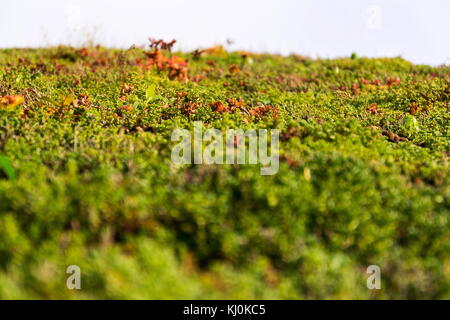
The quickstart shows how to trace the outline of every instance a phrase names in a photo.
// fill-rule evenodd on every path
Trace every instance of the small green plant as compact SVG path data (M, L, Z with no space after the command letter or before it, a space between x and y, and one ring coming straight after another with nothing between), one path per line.
M410 137L416 133L420 131L419 123L418 122L416 118L412 115L405 115L403 118L402 123L402 127L403 129L406 133L408 137Z

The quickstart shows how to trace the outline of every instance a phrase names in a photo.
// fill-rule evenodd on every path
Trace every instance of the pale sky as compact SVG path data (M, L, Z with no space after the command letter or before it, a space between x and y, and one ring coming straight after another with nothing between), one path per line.
M31 47L63 44L82 45L87 39L109 47L128 47L133 44L140 45L146 43L148 37L179 40L175 49L189 50L225 43L228 38L235 42L229 49L242 49L251 51L288 54L293 53L315 57L332 57L347 56L354 52L362 56L401 56L413 62L437 65L450 63L450 0L158 0L127 0L123 1L105 0L71 0L67 1L49 0L0 0L0 47Z

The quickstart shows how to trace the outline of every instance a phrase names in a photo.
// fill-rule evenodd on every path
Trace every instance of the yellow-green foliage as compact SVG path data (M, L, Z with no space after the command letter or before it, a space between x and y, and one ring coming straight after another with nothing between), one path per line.
M448 160L450 153L449 68L414 65L399 58L385 59L348 58L329 60L313 60L298 56L288 57L208 51L203 55L174 54L189 60L189 80L170 77L170 70L144 66L148 60L143 49L122 50L58 48L41 49L0 49L0 96L22 96L25 102L0 112L0 298L123 298L127 299L256 298L450 298L450 186ZM278 128L281 132L279 173L263 177L256 165L198 165L175 167L170 161L172 129L191 128L196 119L211 128ZM373 264L381 266L382 289L371 291L366 288L366 268ZM66 289L66 266L74 264L81 267L81 290ZM231 111L230 106L241 98L245 107ZM218 101L226 108L219 112L214 106Z

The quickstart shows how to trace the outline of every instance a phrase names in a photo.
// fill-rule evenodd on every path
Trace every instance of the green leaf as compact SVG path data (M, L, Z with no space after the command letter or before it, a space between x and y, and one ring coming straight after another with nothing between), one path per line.
M165 102L168 102L167 98L163 96L159 95L155 95L152 100L153 101L161 100Z
M69 94L68 96L63 97L63 106L67 106L71 105L74 102L75 98L73 94Z
M3 172L9 180L14 180L15 178L15 172L14 168L9 160L6 156L0 154L0 172Z
M151 100L154 96L155 94L156 86L157 85L153 84L149 86L148 86L146 90L146 98L147 100Z
M417 120L414 116L410 115L406 115L403 119L402 123L409 136L410 136L415 132L419 132L420 130L419 124Z

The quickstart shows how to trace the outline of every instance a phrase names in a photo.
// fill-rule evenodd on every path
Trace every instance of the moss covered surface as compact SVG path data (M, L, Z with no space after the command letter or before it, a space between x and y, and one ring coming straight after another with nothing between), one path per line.
M182 298L290 299L295 298L450 298L450 185L448 159L450 152L450 68L413 65L400 58L370 59L357 57L328 60L228 52L218 47L194 54L147 51L137 48L126 50L59 47L42 49L0 49L0 96L24 97L17 106L5 99L0 109L0 299L21 298L147 298L151 299ZM191 128L197 119L207 128L280 129L280 172L271 176L262 176L258 165L198 165L174 166L171 162L171 132L176 128ZM82 268L81 290L66 289L66 266L74 264ZM374 264L381 267L382 290L368 290L366 268Z

